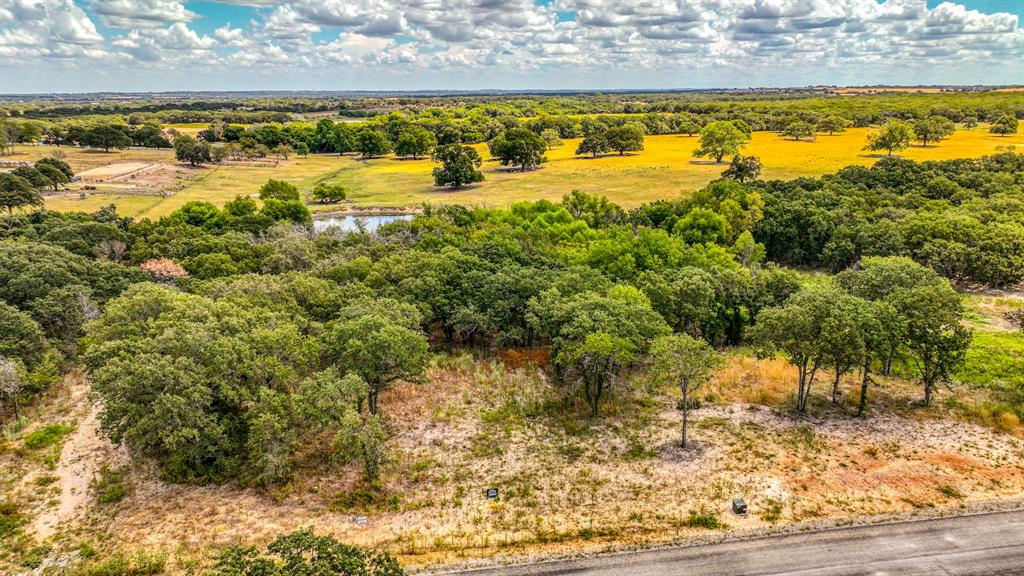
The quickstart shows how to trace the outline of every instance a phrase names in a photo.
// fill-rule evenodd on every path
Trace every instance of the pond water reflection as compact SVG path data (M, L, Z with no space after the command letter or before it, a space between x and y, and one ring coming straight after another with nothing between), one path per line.
M314 218L313 223L316 232L321 232L331 227L337 227L344 231L355 231L359 229L359 223L362 222L364 231L371 232L376 231L379 226L400 220L409 220L413 216L409 214L370 214L368 215L340 215Z

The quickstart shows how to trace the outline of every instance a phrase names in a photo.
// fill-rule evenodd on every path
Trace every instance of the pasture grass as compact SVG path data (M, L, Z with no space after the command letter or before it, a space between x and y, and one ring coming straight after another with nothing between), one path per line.
M1020 422L1024 415L1024 332L1009 324L1003 317L1004 312L1024 308L1024 298L1016 295L1001 295L971 294L966 298L967 324L973 331L973 338L964 364L957 374L958 381L971 388L989 391L990 397L980 401L965 402L952 397L946 403L968 419L1007 433L1021 434Z
M14 147L14 154L1 158L6 161L22 161L33 162L43 157L57 156L69 163L76 173L116 163L141 162L145 163L174 162L174 151L169 149L133 148L122 150L113 150L106 152L99 150L69 146L36 146L19 145Z
M967 353L966 363L959 373L959 379L966 383L1011 391L1015 391L1020 397L1024 399L1024 332L989 332L976 330L970 347Z
M209 127L210 123L178 123L174 124L165 124L164 129L175 129L180 133L195 136L201 131ZM238 124L232 123L233 126L241 126L247 128L252 125L248 124Z
M578 157L574 153L579 141L571 139L547 153L548 161L536 170L521 172L505 168L489 158L485 144L475 146L485 159L483 170L486 180L478 185L457 190L435 189L431 174L434 163L429 159L402 159L391 156L365 160L349 155L312 155L281 162L277 167L213 166L196 169L194 178L177 193L167 198L96 193L80 200L77 196L54 196L47 199L47 207L57 210L92 210L114 202L124 215L155 218L166 215L190 200L206 200L220 205L238 195L252 195L269 177L293 182L307 195L318 182L341 183L350 190L346 207L406 208L424 203L504 207L515 201L546 199L556 201L573 190L602 195L627 208L659 199L676 197L700 188L718 177L726 166L690 158L699 138L682 135L647 136L644 152L624 155L611 155L595 159ZM757 132L742 153L760 157L763 164L763 179L788 179L832 173L848 165L872 165L879 157L861 150L871 129L862 128L831 136L820 134L815 142L789 140L770 132ZM910 148L901 155L919 161L984 156L995 152L999 146L1024 146L1024 133L1009 137L995 137L983 126L970 130L958 130L950 139L935 146ZM173 162L173 153L168 150L128 150L107 153L63 147L66 159L77 170L128 161ZM14 159L32 160L51 154L53 148L20 146Z
M430 173L433 163L426 159L415 161L387 157L364 161L348 159L355 166L345 169L330 181L345 184L352 192L351 198L357 204L399 206L423 202L494 206L501 207L518 200L558 199L575 189L605 196L627 208L662 198L672 198L700 188L719 177L725 166L691 159L699 138L682 135L647 136L644 151L623 156L611 155L595 159L574 156L579 140L565 140L564 145L547 152L548 161L540 169L526 172L510 171L490 160L484 145L476 146L486 161L483 169L486 180L478 186L456 191L443 191L433 187ZM832 136L820 135L815 142L787 140L772 132L757 132L743 153L760 157L764 166L762 177L766 179L788 179L832 173L848 165L872 165L878 158L862 151L869 129L852 129L845 133ZM1000 145L1024 145L1024 137L999 138L978 127L973 130L962 130L936 147L914 147L905 151L902 156L916 160L937 160L993 154Z
M968 350L965 364L958 374L958 379L966 384L984 387L1015 396L1018 401L1024 400L1024 332L1009 324L1003 317L1003 313L1024 307L1024 297L1013 295L997 295L973 294L966 297L967 323L973 330L973 340Z

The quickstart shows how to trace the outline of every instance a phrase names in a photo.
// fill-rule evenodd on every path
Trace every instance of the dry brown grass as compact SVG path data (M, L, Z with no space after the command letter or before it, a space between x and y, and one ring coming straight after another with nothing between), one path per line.
M990 290L981 293L973 294L967 299L968 321L972 328L991 331L1010 332L1017 331L1018 327L1010 323L1005 317L1005 313L1017 310L1024 309L1024 294L1012 291Z
M740 402L770 406L780 405L793 396L793 378L796 373L794 368L780 358L761 360L746 355L730 355L726 367L718 373L709 387L715 397L724 401Z
M308 526L350 542L386 548L414 567L595 550L701 538L714 533L685 525L692 513L715 514L733 530L755 529L801 521L830 521L1017 496L1024 490L1024 453L1021 441L991 429L955 421L939 410L908 409L916 387L894 381L871 400L887 406L862 420L848 416L849 400L837 409L819 401L809 416L797 417L789 408L794 371L781 360L758 360L736 355L707 390L691 431L696 447L685 453L676 448L679 419L671 390L660 391L653 402L623 387L601 418L592 421L571 403L562 402L544 374L529 366L512 370L499 361L454 357L442 360L426 385L401 384L382 400L392 436L383 494L369 495L354 468L311 459L290 485L266 492L230 487L165 486L144 466L132 472L132 494L114 506L96 506L84 526L61 534L67 543L88 537L124 549L161 549L171 552L171 570L208 562L214 548L228 544L266 542L281 532ZM748 518L733 517L727 508L734 496L746 497L752 512ZM482 492L493 485L501 490L501 499L487 502ZM351 519L366 514L369 525L360 528ZM889 405L906 407L907 416L887 410ZM955 485L955 498L938 489ZM824 375L816 396L825 394Z
M843 379L839 405L827 401L832 375L819 373L808 415L796 415L792 409L796 371L782 359L755 359L738 350L729 353L727 366L697 395L703 405L693 413L690 451L678 449L677 393L671 388L650 390L642 374L628 376L596 420L574 399L567 401L541 368L548 360L542 351L503 351L483 359L454 354L440 357L426 385L397 384L382 401L391 437L381 492L368 491L357 468L324 460L314 446L291 483L264 491L227 486L180 486L163 484L149 466L137 462L129 477L129 495L117 504L99 505L89 493L90 512L78 526L63 525L52 541L59 552L91 540L104 551L159 550L168 551L173 574L208 565L213 553L223 545L264 543L284 532L309 526L351 543L388 549L413 569L702 540L724 533L688 525L691 514L712 514L735 532L765 530L797 523L832 526L871 516L949 510L1019 497L1024 491L1024 448L1018 420L1006 411L982 417L990 397L984 389L962 386L943 392L939 402L927 409L919 407L920 389L914 381L884 377L871 391L867 416L854 417L858 385L856 374ZM59 508L62 495L51 486L39 488L31 479L52 473L44 460L19 452L16 438L1 453L3 498L18 500L35 519ZM34 410L31 427L56 420L80 423L89 410L85 400L60 387ZM979 325L1018 303L1014 295L992 294L969 299ZM733 496L746 498L752 514L737 518L727 509ZM493 502L483 498L486 487L499 487L502 496ZM356 515L369 518L366 527L354 523Z

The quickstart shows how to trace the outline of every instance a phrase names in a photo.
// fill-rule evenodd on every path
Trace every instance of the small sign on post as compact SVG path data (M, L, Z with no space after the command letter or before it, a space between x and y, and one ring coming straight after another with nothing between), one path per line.
M494 500L498 498L499 494L499 489L491 487L493 488L487 488L485 492L485 498L488 500Z

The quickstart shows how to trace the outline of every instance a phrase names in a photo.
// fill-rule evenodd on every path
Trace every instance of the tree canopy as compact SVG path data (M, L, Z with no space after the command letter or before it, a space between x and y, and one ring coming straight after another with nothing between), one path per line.
M779 133L781 136L791 138L798 141L806 138L810 140L814 140L815 128L810 123L803 121L795 121L786 125Z
M537 134L527 129L519 128L506 131L492 140L490 146L492 155L497 158L502 166L517 166L524 171L538 166L546 160L544 153L547 149L547 144Z
M693 157L713 157L716 163L721 163L723 158L728 155L738 155L741 149L750 139L750 135L740 130L735 123L727 121L716 121L708 124L700 132L699 147L693 151Z
M363 128L355 133L352 149L360 154L364 158L372 158L385 155L392 151L393 147L387 135L380 131L367 128Z
M437 140L433 133L420 126L413 126L402 132L395 144L394 149L396 154L400 156L412 156L415 160L422 156L429 155L437 145Z
M910 146L911 142L915 139L915 134L913 128L909 123L898 120L890 120L876 132L869 135L865 150L876 151L885 150L890 157L896 151L902 150Z
M660 337L654 341L651 351L652 366L650 375L657 381L678 387L681 394L681 410L683 414L681 432L681 448L687 448L687 421L693 394L708 381L715 371L725 365L724 358L705 341L696 339L684 334Z
M211 145L205 141L199 140L187 135L181 135L175 139L174 143L175 157L178 161L187 162L192 166L204 164L212 161Z
M1018 133L1019 120L1015 117L1010 115L1002 115L993 122L990 127L990 133L1002 136L1006 136Z
M955 124L945 117L932 115L927 118L915 121L912 125L915 139L920 142L922 146L928 146L929 143L936 143L946 139L955 132Z
M8 210L8 218L13 217L13 210L29 206L43 206L43 198L31 182L20 176L10 173L0 173L0 208Z
M608 148L617 152L622 156L628 151L640 151L644 149L644 136L645 134L643 125L636 123L629 123L622 126L614 127L610 128L603 133L603 138Z
M435 167L432 172L436 186L450 186L454 188L458 188L469 184L484 181L484 176L480 169L482 160L478 152L472 147L459 144L448 144L436 148L433 157L433 161L441 163L441 167Z
M92 128L84 132L81 138L81 143L86 146L93 148L101 148L105 151L110 151L110 149L123 149L127 148L133 144L131 137L119 126L104 124Z
M293 184L281 180L269 179L259 188L259 195L261 200L273 199L283 201L296 201L300 200L300 194L298 188Z
M391 300L382 300L377 302L363 301L342 310L338 321L333 324L325 335L323 343L326 358L342 372L350 372L359 375L369 386L367 398L369 410L373 414L378 413L380 393L397 380L417 380L424 374L428 357L428 347L426 339L420 329L420 315L414 306Z

